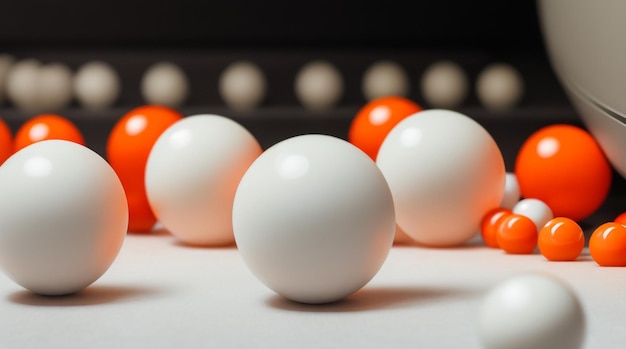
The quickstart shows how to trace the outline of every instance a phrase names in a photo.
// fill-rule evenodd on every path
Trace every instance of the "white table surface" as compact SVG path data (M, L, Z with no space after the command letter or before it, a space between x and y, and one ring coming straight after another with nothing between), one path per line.
M312 348L481 348L476 332L477 313L486 291L506 278L525 271L542 271L555 274L572 287L581 300L587 319L586 348L626 348L626 268L603 268L596 265L585 250L577 262L548 262L540 255L506 255L501 251L484 247L479 244L453 249L432 249L410 246L395 246L378 274L367 286L344 301L328 305L310 306L287 302L267 288L250 273L235 248L196 248L180 245L174 237L163 233L151 235L129 235L117 259L105 274L83 292L66 297L43 297L31 294L0 273L0 348Z

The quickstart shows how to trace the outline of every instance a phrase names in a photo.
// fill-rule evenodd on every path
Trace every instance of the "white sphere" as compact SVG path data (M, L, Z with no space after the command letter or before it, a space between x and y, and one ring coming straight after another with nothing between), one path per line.
M520 186L515 173L509 172L511 173L506 173L504 194L501 202L499 206L503 208L512 209L520 201L521 195Z
M0 265L7 275L18 284L35 293L47 295L62 295L79 291L96 281L109 267L117 256L126 235L128 220L128 208L125 193L121 183L114 171L103 158L88 148L73 142L62 140L45 140L21 149L0 166L0 245Z
M549 275L539 274L524 274L512 277L493 288L484 299L481 305L478 324L478 335L485 349L574 349L583 347L585 333L585 317L583 309L577 297L569 287L559 280Z
M38 87L40 62L34 59L25 59L19 61L12 65L6 78L6 97L15 107L21 110L34 113L41 111L38 102L39 96Z
M185 243L195 245L225 245L234 243L232 224L232 207L236 189L241 178L252 162L261 154L262 150L256 139L243 126L228 118L216 115L193 115L179 120L162 133L153 146L147 161L145 173L145 182L148 201L158 221L173 235Z
M500 112L509 110L518 104L522 97L524 89L524 84L523 79L519 72L512 66L504 63L495 63L488 66L479 74L476 85L476 92L480 101L487 109Z
M2 104L5 98L6 83L7 77L11 68L15 62L15 58L13 56L6 54L0 54L0 104Z
M261 104L265 97L267 84L265 76L259 67L251 62L245 61L239 61L231 64L224 70L219 79L219 92L221 97L228 106L237 110L250 110Z
M372 64L364 73L362 84L362 90L363 94L367 100L372 100L380 97L389 96L400 96L404 97L408 96L410 88L410 84L407 73L402 66L395 62L387 60L383 60Z
M69 67L64 64L58 63L51 63L40 66L38 80L38 106L42 112L56 112L61 110L68 106L72 100L73 96L73 73Z
M343 95L344 82L340 72L335 66L328 62L324 61L314 61L303 66L296 76L295 87L296 96L304 106L310 109L319 110L327 109L335 106L339 101Z
M119 96L121 87L121 80L118 74L110 64L102 61L90 61L79 67L74 78L73 85L73 90L79 104L88 109L97 110L104 109L113 105Z
M450 61L439 61L429 66L422 75L421 82L421 87L423 98L431 107L438 108L451 108L458 107L467 97L469 93L469 83L467 75L457 63Z
M236 194L233 211L233 224L236 242L241 255L252 273L272 290L290 300L311 304L337 301L360 289L374 277L386 259L393 243L395 223L393 201L387 183L376 165L367 155L351 144L338 138L322 135L303 135L287 139L266 150L251 166L242 179Z
M397 222L404 232L419 243L432 246L452 246L462 244L476 234L485 215L500 204L503 195L505 182L505 166L501 152L491 135L478 123L465 115L453 111L433 109L419 112L404 119L394 127L382 143L377 158L377 163L387 180L393 194Z
M539 232L547 222L554 218L553 212L547 204L542 201L538 199L532 198L527 198L521 200L514 205L511 212L525 216L529 218L534 222Z
M188 96L189 83L186 74L178 65L168 62L158 62L149 67L145 72L141 80L141 92L143 97L147 103L172 107L180 107L186 100Z

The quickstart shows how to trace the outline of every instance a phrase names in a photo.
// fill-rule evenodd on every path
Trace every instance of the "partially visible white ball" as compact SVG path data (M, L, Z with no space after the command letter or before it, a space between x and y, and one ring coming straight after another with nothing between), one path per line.
M38 85L39 79L39 71L41 63L34 59L24 59L13 64L8 73L6 79L6 97L15 107L23 111L35 113L41 111L38 101L39 97L39 89Z
M112 106L115 102L120 94L121 84L119 75L109 63L101 61L90 61L80 66L75 75L73 83L73 90L79 104L88 109L95 110L103 109Z
M7 77L11 68L15 62L15 58L11 55L7 54L0 54L0 104L2 104L5 98L6 90L6 83Z
M467 97L469 93L469 81L467 76L463 69L455 62L446 60L437 62L429 66L424 72L421 79L421 88L423 97L427 104L434 108L454 108L459 106Z
M38 85L38 104L41 112L57 112L63 109L69 105L73 98L73 72L67 65L60 63L51 63L40 66L39 70Z
M211 246L232 244L234 240L232 224L232 209L235 192L240 180L252 162L261 154L262 150L254 136L238 123L226 117L206 114L189 116L178 121L165 130L154 144L148 158L145 171L145 184L148 201L159 222L173 235L186 244Z
M45 140L21 149L0 166L0 265L7 275L18 284L35 293L46 295L62 295L80 291L100 278L114 261L125 239L128 223L128 207L124 190L114 170L102 157L88 148L73 142L62 140Z
M523 95L524 89L524 82L521 75L512 65L504 63L495 63L486 67L479 75L476 84L476 92L480 101L487 109L499 112L506 111L516 106L520 101Z
M332 64L326 61L319 60L310 62L301 68L296 77L295 84L295 89L296 95L300 102L306 107L310 109L319 110L327 109L335 106L339 101L343 95L344 84L342 75L338 69Z
M169 62L158 62L149 67L144 73L141 80L141 94L147 103L161 105L174 108L179 107L186 101L189 91L189 83L186 73L176 64Z
M547 222L554 218L553 212L549 206L541 200L533 198L527 198L521 200L512 207L512 212L515 213L526 216L532 220L537 228L539 232Z
M267 84L265 75L259 67L253 63L248 61L238 61L231 64L224 70L219 79L219 92L221 97L228 106L236 110L250 110L261 104L264 99L266 94Z
M394 127L382 143L377 158L377 163L388 182L393 194L398 224L405 233L421 244L433 246L451 246L463 244L479 231L481 220L491 210L498 207L502 199L505 183L505 166L501 152L491 135L479 124L468 116L453 111L433 109L416 113L403 120Z
M385 261L393 243L395 226L393 200L386 181L374 162L364 153L348 142L331 136L309 134L290 138L271 146L252 164L242 179L236 193L233 211L233 226L238 249L246 264L256 277L272 290L290 300L305 303L327 303L342 299L362 288L373 278Z
M515 173L510 172L506 174L504 194L501 202L500 207L504 208L511 209L520 201L521 195L520 187Z
M585 316L582 306L575 293L565 284L553 276L541 274L525 274L514 276L491 289L482 302L479 313L478 330L479 339L485 349L574 349L583 347L585 335Z
M404 97L408 96L410 88L410 84L407 73L403 67L394 61L387 60L383 60L373 64L364 72L362 83L362 92L367 100L372 100L380 97L389 96L400 96Z

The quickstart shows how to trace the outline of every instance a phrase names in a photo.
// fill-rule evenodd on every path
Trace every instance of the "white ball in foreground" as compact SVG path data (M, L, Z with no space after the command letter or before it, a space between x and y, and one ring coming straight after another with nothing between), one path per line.
M395 126L382 143L377 158L377 163L390 186L394 201L398 226L415 241L424 245L446 247L463 244L479 231L480 223L486 213L500 205L505 185L505 167L502 155L494 139L481 125L469 117L453 111L433 109L419 112L403 120Z
M11 156L0 168L0 265L7 275L18 284L35 293L46 295L63 295L79 291L91 284L103 275L117 256L126 235L128 220L128 206L122 185L114 171L104 159L88 148L72 142L61 140L48 140L32 144Z
M242 179L236 194L233 211L233 226L238 249L247 266L258 279L278 294L293 301L315 304L340 300L362 288L375 276L387 257L393 242L395 225L393 201L387 183L374 162L367 155L351 144L338 138L322 135L304 135L287 139L266 150L251 166Z
M232 225L232 206L238 184L247 169L262 152L261 147L252 134L242 126L229 118L217 115L201 114L186 117L173 124L161 134L152 148L147 161L145 173L146 191L149 203L159 222L173 235L186 244L212 246L233 244L234 240Z
M480 309L478 327L478 335L485 349L574 349L582 347L585 335L585 318L583 309L576 295L561 281L551 276L542 274L525 274L512 277L493 288L484 299Z

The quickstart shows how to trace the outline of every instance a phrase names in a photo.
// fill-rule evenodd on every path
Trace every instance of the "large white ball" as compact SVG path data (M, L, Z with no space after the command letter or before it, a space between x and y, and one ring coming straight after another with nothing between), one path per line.
M158 221L173 235L185 243L195 245L225 245L234 243L232 224L232 207L236 189L242 176L255 159L261 154L262 150L255 137L242 126L231 119L221 116L204 114L185 117L172 125L162 133L153 146L147 161L145 173L145 182L148 201Z
M575 293L565 284L553 276L541 274L525 274L512 277L495 286L485 297L480 308L478 326L478 335L485 349L574 349L582 347L585 335L585 318L583 309Z
M233 210L233 224L236 242L241 255L253 274L272 290L290 300L306 303L325 303L339 300L362 288L373 278L386 259L393 242L395 225L393 201L388 185L376 165L367 155L351 144L338 138L322 135L303 135L287 139L266 150L252 165L242 179L236 194Z
M26 147L16 153L0 166L0 248L0 265L7 275L18 284L33 292L45 295L62 295L79 291L96 281L109 267L117 256L126 235L128 220L128 208L125 194L121 183L114 171L104 159L88 148L73 142L62 140L45 140Z
M395 126L382 143L377 158L377 163L387 180L393 194L398 225L408 235L419 243L434 246L452 246L462 244L475 235L485 214L500 205L505 185L505 165L500 149L489 133L479 124L468 116L452 111L435 109L418 112L403 120Z

